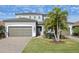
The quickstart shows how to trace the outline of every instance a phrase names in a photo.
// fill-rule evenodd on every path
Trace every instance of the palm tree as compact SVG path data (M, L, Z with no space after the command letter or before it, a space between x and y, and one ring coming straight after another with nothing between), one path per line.
M44 22L44 26L47 32L49 29L53 30L54 35L55 37L55 41L60 41L60 31L66 29L67 29L67 20L68 12L66 11L62 11L60 8L56 7L55 7L52 12L49 12L48 14L48 18L46 18L46 20Z

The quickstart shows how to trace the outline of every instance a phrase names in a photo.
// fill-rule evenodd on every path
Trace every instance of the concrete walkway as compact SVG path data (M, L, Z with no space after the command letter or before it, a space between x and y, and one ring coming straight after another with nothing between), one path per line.
M0 40L0 53L21 53L25 46L31 39L31 37L11 37L7 38Z
M65 35L65 37L66 37L73 40L79 41L79 38L74 36L69 36Z

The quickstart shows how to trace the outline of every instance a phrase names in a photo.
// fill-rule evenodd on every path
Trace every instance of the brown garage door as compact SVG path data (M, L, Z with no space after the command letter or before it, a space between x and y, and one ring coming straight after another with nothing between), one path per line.
M14 26L8 28L9 32L8 35L11 36L17 36L15 37L20 36L32 36L32 27L31 26L25 27L20 26L22 27L20 27L16 26L12 27Z

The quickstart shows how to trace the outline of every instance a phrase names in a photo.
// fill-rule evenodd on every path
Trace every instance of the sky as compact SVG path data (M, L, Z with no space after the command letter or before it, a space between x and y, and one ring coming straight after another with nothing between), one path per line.
M10 18L14 18L15 17L15 13L30 13L28 12L32 13L30 12L35 13L43 13L47 14L48 12L53 11L51 10L55 7L59 7L63 10L67 10L69 15L68 16L68 22L74 22L79 21L79 5L0 5L0 20L2 20Z

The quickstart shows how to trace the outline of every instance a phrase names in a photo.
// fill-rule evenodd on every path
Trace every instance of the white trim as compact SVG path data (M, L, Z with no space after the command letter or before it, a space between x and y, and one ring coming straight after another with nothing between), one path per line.
M73 30L72 29L73 25L69 25L69 31L71 36L73 34Z
M20 22L22 23L16 23L18 24L14 23L13 23L9 22L11 23L5 23L6 31L6 37L8 37L8 30L9 26L32 26L32 37L36 36L36 23L29 23L25 22L27 23Z

